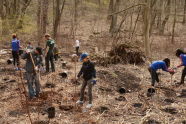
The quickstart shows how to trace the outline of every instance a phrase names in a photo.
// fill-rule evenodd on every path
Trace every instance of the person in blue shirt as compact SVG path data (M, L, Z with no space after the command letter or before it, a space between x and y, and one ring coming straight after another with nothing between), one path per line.
M176 55L179 59L180 57L181 63L181 64L176 67L176 69L181 67L184 66L184 69L182 71L181 79L180 83L177 84L181 84L179 85L184 84L184 79L186 75L186 54L182 51L184 50L178 49L176 51Z
M150 73L152 81L151 80L151 85L154 86L156 81L159 82L158 73L157 75L157 70L162 69L162 70L170 73L170 74L174 74L174 70L170 69L168 69L170 65L170 59L166 58L163 60L161 60L152 62L152 63L149 67L148 69Z
M11 48L12 46L12 51L13 63L15 67L17 63L17 68L15 69L18 69L20 64L19 61L19 54L20 46L20 42L17 38L17 36L18 35L14 34L12 35Z

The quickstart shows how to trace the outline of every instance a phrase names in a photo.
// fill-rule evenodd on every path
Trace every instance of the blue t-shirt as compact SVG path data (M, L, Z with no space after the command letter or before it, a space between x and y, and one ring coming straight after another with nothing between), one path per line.
M186 54L182 54L181 53L180 58L182 62L182 66L186 66Z
M162 69L163 71L167 71L167 67L164 61L154 61L150 66L153 70L157 71L158 69Z
M20 45L20 41L15 38L14 40L13 38L11 45L12 43L12 51L19 51Z

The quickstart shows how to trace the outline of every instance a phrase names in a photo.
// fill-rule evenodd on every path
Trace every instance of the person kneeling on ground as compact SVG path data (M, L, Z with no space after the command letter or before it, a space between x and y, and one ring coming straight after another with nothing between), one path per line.
M77 77L80 78L80 77L83 73L83 77L84 81L81 88L80 95L80 99L75 103L79 104L83 104L84 94L85 89L88 84L88 88L89 104L85 107L87 108L91 108L93 106L92 103L92 88L95 83L96 85L96 72L94 63L92 63L89 59L89 55L87 53L83 53L80 57L80 61L83 61L83 64L79 73Z
M169 74L174 74L175 73L174 70L170 69L168 69L170 65L170 59L166 58L162 61L163 60L157 61L152 62L152 63L148 69L150 73L152 81L151 80L151 85L154 86L155 85L155 81L159 82L159 80L157 72L158 69L163 69L161 70L171 73Z
M40 78L39 72L39 68L43 65L42 60L42 56L41 58L42 52L42 48L38 47L33 51L31 52L29 48L26 52L26 53L23 54L22 58L25 59L26 59L26 63L25 67L26 73L27 85L28 83L29 98L31 99L35 97L39 97L38 96L40 92L40 82L39 78ZM35 85L35 90L33 86L33 85Z
M178 83L179 85L184 84L184 80L186 73L186 54L182 51L184 50L178 49L176 51L176 55L179 59L180 57L181 62L182 63L175 68L176 69L180 67L184 66L184 69L182 70L182 74L180 83Z

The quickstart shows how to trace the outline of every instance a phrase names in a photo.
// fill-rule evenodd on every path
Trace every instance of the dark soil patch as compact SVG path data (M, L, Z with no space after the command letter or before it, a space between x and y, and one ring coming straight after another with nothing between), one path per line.
M132 105L136 108L141 108L143 104L141 103L135 103Z
M172 99L166 99L163 101L169 104L176 102Z
M186 89L182 89L182 91L179 97L184 98L186 98Z
M175 109L177 108L167 107L169 108L162 109L162 111L172 114L177 114L179 112Z
M49 124L49 122L47 121L37 121L33 122L33 124Z
M54 88L55 86L55 84L48 82L45 84L46 89L47 88Z
M4 91L7 87L6 85L0 85L0 91Z
M120 101L126 101L126 98L123 96L118 96L120 97L116 97L115 100Z
M5 81L5 82L9 80L9 78L4 78L3 81Z
M48 93L44 92L42 93L40 93L39 96L40 99L47 100L48 96Z
M135 92L141 90L141 88L139 84L140 80L141 82L140 78L137 77L133 74L124 69L120 68L121 69L115 68L112 72L114 73L110 73L109 70L105 71L107 70L102 70L98 71L98 74L100 79L105 79L103 80L107 81L110 85L111 88L112 86L117 88L117 90L121 88L124 88L126 92L128 91ZM116 70L118 71L113 71Z
M183 119L182 124L186 124L186 120L184 120Z
M58 107L60 108L58 109L65 111L71 111L74 107L71 105L62 105Z
M99 113L108 112L109 110L109 108L105 106L100 106L94 110L98 111Z
M78 80L74 79L71 79L72 84L76 85L80 85L81 84Z
M112 89L105 87L100 86L99 89L100 91L105 92L112 92Z
M166 97L172 97L176 96L176 91L173 89L172 89L165 87L159 87L162 91L163 89L163 93L164 93Z
M17 109L17 110L10 111L9 114L11 117L16 117L21 116L25 114L26 113L22 111Z
M147 120L147 121L142 124L161 124L161 123L155 120Z

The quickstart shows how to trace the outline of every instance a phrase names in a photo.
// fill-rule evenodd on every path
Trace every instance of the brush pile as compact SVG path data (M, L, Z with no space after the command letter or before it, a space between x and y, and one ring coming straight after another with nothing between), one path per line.
M145 56L143 51L137 46L131 45L133 44L124 43L123 44L119 44L112 48L112 49L108 54L108 56L104 57L106 56L96 55L92 56L92 59L95 60L96 64L103 66L107 66L109 64L116 64L121 63L125 64L129 63L130 64L134 64L139 65L144 63L145 61Z

